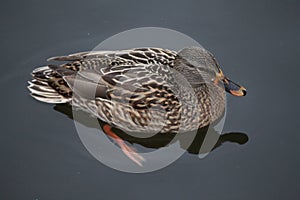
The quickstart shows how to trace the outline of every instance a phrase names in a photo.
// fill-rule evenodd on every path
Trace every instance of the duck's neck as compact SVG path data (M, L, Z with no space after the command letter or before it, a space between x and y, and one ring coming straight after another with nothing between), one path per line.
M198 104L198 108L202 117L201 117L199 121L201 126L205 126L210 124L214 122L223 116L225 110L226 102L226 96L224 88L219 87L212 84L201 85L203 86L194 89L197 96L199 102Z

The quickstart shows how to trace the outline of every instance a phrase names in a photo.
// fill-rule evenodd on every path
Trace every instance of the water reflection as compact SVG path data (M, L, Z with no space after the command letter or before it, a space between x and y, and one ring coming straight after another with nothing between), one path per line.
M139 138L129 135L118 129L113 128L114 132L121 138L126 141L132 144L138 144L144 147L149 148L155 149L167 146L174 137L174 134L169 133L161 134L157 134L151 137L147 138ZM215 145L212 149L208 149L211 151L221 146L226 142L235 143L241 145L247 143L249 138L246 133L236 132L232 132L226 133L219 135L216 131L211 132L210 130L210 134L216 134L211 137L219 137L219 138ZM187 147L185 145L185 140L180 141L180 146L188 152L192 154L209 153L204 151L202 145L207 133L207 127L199 129L191 145ZM69 104L58 104L54 106L54 110L55 110L66 115L71 119L73 119L72 108ZM99 128L90 122L95 120L88 120L92 118L88 113L81 111L74 111L76 112L80 112L80 115L86 115L82 118L78 122L88 127L93 128ZM106 123L100 120L98 120L101 127L103 127Z

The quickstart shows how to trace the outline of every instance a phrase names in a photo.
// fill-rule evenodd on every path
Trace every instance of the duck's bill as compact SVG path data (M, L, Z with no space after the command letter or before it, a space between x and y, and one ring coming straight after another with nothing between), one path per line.
M226 91L235 96L245 96L247 92L245 88L235 83L234 82L227 78L225 78L224 85Z

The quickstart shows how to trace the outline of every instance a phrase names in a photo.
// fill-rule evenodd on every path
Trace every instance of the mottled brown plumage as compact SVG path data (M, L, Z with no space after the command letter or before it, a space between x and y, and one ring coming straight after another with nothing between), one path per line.
M221 117L225 109L225 94L224 85L229 85L213 55L203 48L197 47L187 47L178 52L157 48L140 48L117 51L103 51L89 52L50 58L51 61L66 61L61 65L51 65L35 69L32 73L33 79L28 87L32 96L38 100L49 103L69 103L78 108L86 111L106 122L125 131L146 133L153 132L182 132L194 130L207 125ZM241 91L245 94L244 87Z

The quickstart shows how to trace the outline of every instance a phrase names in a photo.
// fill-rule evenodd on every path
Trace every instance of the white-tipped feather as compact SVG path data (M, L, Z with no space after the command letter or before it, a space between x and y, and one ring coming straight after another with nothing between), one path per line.
M32 73L32 74L35 73L42 71L50 70L51 69L47 66L41 66L43 67L39 67L33 70Z
M28 88L32 94L34 94L45 97L54 98L59 98L60 96L60 95L53 92L54 93L45 92L38 90L33 89L28 87Z
M70 98L66 98L58 93L56 90L49 86L47 79L48 79L47 74L48 73L52 71L48 66L45 66L37 68L36 69L32 71L32 74L34 79L30 81L28 81L29 86L27 87L30 91L31 92L31 96L36 99L43 102L48 103L56 104L69 102L71 100ZM38 73L42 74L42 76L40 75L37 76Z
M61 96L60 98L53 98L47 97L37 96L33 94L31 94L31 96L39 101L41 101L47 103L55 104L66 103L70 101L70 100Z
M30 81L28 81L29 86L30 85L34 85L33 84L41 86L48 86L48 83L46 81L42 81L34 79Z
M42 92L51 93L57 93L55 90L47 85L43 85L35 84L31 82L27 82L31 85L28 86L28 88L31 92L34 91L38 91L38 90Z

